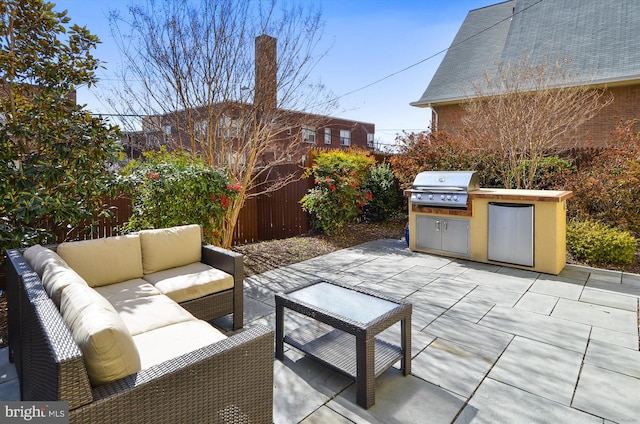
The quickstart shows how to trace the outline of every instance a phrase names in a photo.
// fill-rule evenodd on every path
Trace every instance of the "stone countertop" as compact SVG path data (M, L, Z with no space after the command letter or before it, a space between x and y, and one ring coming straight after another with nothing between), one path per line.
M512 189L488 188L480 188L482 189L472 191L468 193L469 199L488 198L498 200L530 201L547 202L562 202L572 197L574 192L570 191L556 190L534 190Z

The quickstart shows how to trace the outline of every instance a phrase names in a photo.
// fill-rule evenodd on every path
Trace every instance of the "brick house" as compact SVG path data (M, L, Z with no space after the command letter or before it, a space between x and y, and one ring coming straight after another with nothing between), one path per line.
M275 123L275 129L272 133L273 148L263 153L262 162L269 163L279 152L286 151L290 163L304 163L309 150L315 148L342 149L356 147L373 152L375 148L374 142L375 124L282 109L277 109L276 78L277 73L276 54L276 39L265 34L256 38L256 68L254 102L250 104L230 101L201 107L196 110L180 111L165 115L147 116L142 119L142 132L126 134L123 140L131 157L136 157L140 150L157 148L162 145L189 147L189 137L183 128L191 126L200 126L203 135L213 127L216 134L205 134L216 137L226 143L242 143L242 129L248 125L242 120L257 113L270 115ZM286 149L282 146L296 146L295 150Z
M441 63L420 99L410 104L417 107L430 108L432 127L455 134L462 128L463 103L471 98L468 93L474 93L470 83L481 81L485 72L491 73L498 63L510 64L527 54L531 63L541 63L549 57L570 59L577 77L569 85L579 86L586 85L607 90L613 97L614 101L565 140L566 145L580 145L587 139L598 145L604 144L620 119L628 120L640 118L640 20L640 1L598 0L510 0L469 12Z

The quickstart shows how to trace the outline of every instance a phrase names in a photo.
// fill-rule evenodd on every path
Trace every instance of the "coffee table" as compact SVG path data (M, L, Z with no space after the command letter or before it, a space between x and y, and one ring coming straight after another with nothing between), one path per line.
M412 304L401 300L397 300L373 291L323 280L318 280L288 291L275 294L276 314L276 359L284 360L284 346L285 342L326 365L356 380L356 399L358 404L368 410L375 402L375 379L399 360L404 376L409 375L411 371L411 322ZM284 307L333 327L320 326L315 323L301 327L284 335ZM387 342L374 337L399 321L401 326L401 338L399 346Z

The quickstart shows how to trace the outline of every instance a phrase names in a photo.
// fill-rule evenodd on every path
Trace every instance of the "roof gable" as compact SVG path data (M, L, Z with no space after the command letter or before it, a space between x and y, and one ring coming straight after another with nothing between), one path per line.
M481 81L485 71L494 72L499 62L506 64L517 62L526 54L531 64L542 63L548 58L570 60L573 67L572 72L580 77L569 84L604 83L640 80L640 1L602 0L512 0L484 8L470 11L443 60L422 97L411 105L424 107L433 104L458 101L468 98L472 92L471 83Z

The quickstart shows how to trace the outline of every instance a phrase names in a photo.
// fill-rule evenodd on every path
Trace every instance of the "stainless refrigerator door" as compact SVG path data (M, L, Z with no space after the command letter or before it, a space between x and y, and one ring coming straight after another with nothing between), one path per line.
M488 208L488 232L488 260L532 267L534 267L534 205L513 203L498 203L490 202Z

